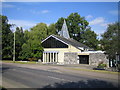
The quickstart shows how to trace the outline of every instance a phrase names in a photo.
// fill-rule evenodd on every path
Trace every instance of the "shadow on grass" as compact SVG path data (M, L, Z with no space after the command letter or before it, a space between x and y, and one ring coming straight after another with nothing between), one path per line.
M61 83L63 82L59 83L55 83L54 85L48 85L43 87L43 89L48 88L116 88L116 89L119 87L116 87L111 83L105 81L99 80L87 80L85 83L85 81L71 82Z

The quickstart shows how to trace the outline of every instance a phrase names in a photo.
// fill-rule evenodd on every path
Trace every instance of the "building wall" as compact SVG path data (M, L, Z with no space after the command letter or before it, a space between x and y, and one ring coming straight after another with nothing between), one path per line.
M78 64L77 59L77 53L71 52L66 52L68 53L64 53L64 64Z
M105 64L107 64L107 67L109 67L109 60L107 59L105 54L103 53L90 53L89 56L89 65L98 66L99 63L102 62Z
M68 48L44 48L44 51L58 51L59 52L58 55L58 62L63 63L64 61L64 52L68 52Z
M62 64L64 63L64 53L72 52L76 53L74 52L78 53L76 52L80 52L82 51L78 49L71 45L69 45L68 48L44 48L44 51L58 51L59 52L58 55L58 62ZM74 57L77 58L77 57L78 56Z
M69 48L69 52L81 52L81 50L76 48L77 47L75 47L71 45L70 44L68 50Z

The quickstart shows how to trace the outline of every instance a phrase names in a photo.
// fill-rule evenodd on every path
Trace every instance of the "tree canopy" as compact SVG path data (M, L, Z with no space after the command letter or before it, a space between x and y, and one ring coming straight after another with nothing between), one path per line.
M120 33L118 33L120 29L119 30L120 26L118 22L115 23L111 24L109 24L109 25L106 31L106 33L105 31L102 35L101 43L102 47L102 50L105 50L108 55L110 59L115 59L116 54L115 56L116 52L120 54L119 52L120 52L119 50L120 46L119 47L120 43L119 41L120 39L118 34Z
M2 31L2 59L3 58L11 59L13 54L13 48L12 50L13 46L13 34L10 28L13 26L10 24L8 24L8 20L6 16L4 16L0 15L0 19L2 22L2 29L1 27L2 30L0 30L1 31Z
M24 37L24 33L22 27L21 28L17 27L15 33L15 52L16 50L15 54L16 60L20 58L19 57L21 56L22 49L22 45L23 45L25 41Z
M22 59L28 58L26 59L31 58L33 58L38 59L42 57L43 47L41 45L41 41L47 37L47 25L44 23L40 23L38 24L32 28L31 29L28 33L28 31L25 31L25 36L24 37L26 38L26 42L22 45Z
M70 37L71 38L72 38L78 41L79 42L83 43L91 48L96 49L97 49L98 40L97 39L97 34L93 31L91 29L89 25L88 21L86 21L84 17L82 17L77 13L72 13L66 18L62 18L64 17L59 18L57 22L56 23L57 32L59 32L61 30L64 20L65 19L67 23L69 33Z

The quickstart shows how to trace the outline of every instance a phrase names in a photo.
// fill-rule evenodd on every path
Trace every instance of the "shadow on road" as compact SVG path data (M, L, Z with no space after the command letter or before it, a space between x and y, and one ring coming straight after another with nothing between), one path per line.
M43 87L43 89L46 88L116 88L116 89L118 88L112 85L114 84L110 83L106 82L107 81L97 80L87 80L87 82L83 81L74 82L70 82L62 83L63 82L59 83L55 83L54 85L48 85Z
M11 68L7 67L3 67L1 68L0 69L2 69L2 73L3 73Z

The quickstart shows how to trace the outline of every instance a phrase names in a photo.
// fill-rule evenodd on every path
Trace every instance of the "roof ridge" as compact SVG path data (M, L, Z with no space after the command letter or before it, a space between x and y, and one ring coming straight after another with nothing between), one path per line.
M89 48L89 47L82 43L77 41L78 40L76 40L72 38L70 38L68 39L58 35L52 35L55 36L57 38L61 39L65 42L78 48L79 47Z

